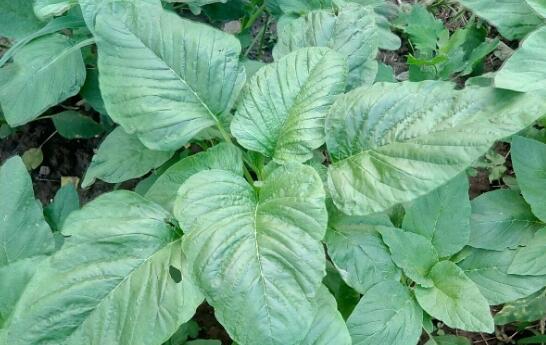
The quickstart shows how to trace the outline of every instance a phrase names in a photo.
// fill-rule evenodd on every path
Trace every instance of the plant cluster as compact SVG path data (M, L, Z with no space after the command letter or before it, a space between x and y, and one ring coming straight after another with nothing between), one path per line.
M206 300L235 345L416 345L422 337L429 345L470 344L464 337L443 334L442 326L472 332L494 333L496 325L546 318L546 141L539 122L546 114L546 6L542 0L459 0L474 17L452 33L422 5L402 6L380 0L273 0L267 1L155 0L0 0L0 33L12 43L0 59L0 103L2 111L2 137L37 119L51 119L59 135L69 139L91 138L106 133L80 185L85 189L99 180L116 184L143 176L136 189L107 192L81 207L75 185L67 183L45 209L35 198L29 170L41 165L41 148L4 160L0 170L0 345L144 345L219 344L213 340L196 339L199 327L190 319ZM470 201L468 170L480 164L487 153L497 181L510 172L490 149L500 139L511 143L511 160L515 174L508 187L490 191ZM490 38L487 21L507 40L525 39L499 70L485 74L485 59L500 46L501 38ZM392 27L408 42L409 74L398 75L377 57L380 52L398 50L403 43ZM47 110L78 95L99 116L89 117L75 107L53 114ZM274 43L271 63L248 59L269 41ZM234 33L201 21L224 22L236 16ZM268 22L277 20L277 39L266 38ZM259 18L265 18L264 28L253 31ZM505 305L494 318L490 306Z

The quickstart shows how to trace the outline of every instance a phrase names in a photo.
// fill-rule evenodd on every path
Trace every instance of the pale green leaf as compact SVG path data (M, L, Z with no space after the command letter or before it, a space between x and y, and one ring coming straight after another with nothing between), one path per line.
M41 20L46 20L52 17L59 16L63 14L79 2L76 0L34 0L34 4L33 7L35 15Z
M540 89L546 89L546 26L530 34L523 42L521 46L505 63L495 76L495 86L501 88L524 92Z
M520 39L544 23L543 19L536 14L527 3L526 0L459 0L459 2L477 15L483 18L497 28L501 35L510 40Z
M298 164L289 164L273 170L256 190L243 178L226 170L213 170L203 171L187 179L179 190L179 196L175 204L175 214L186 234L184 246L193 269L193 273L208 302L214 307L216 316L234 340L244 345L299 345L315 316L313 304L310 300L315 294L325 273L325 256L321 241L327 227L327 213L324 200L325 195L320 178L311 167Z
M524 247L518 249L513 261L508 269L508 273L522 275L537 276L546 275L546 228L540 229L542 230L537 231L532 240Z
M512 160L517 179L518 184L525 199L529 204L534 214L545 223L546 220L546 144L535 140L517 136L512 139Z
M351 338L345 322L343 318L337 309L336 301L325 286L321 286L318 290L313 302L315 306L315 315L311 326L304 339L299 345L352 345Z
M546 1L544 0L526 0L527 4L538 14L543 18L546 18Z
M460 251L464 246L468 244L470 233L470 227L471 205L469 199L468 192L469 186L466 174L462 174L451 181L430 193L415 200L406 209L406 215L403 222L403 229L409 231L419 234L429 239L436 249L440 257L446 257L454 254Z
M174 204L179 187L191 176L201 171L205 170L218 169L230 171L238 175L243 175L243 164L241 151L236 147L227 143L222 143L207 150L185 158L169 167L163 174L161 174L145 194L146 198L156 202L168 210L173 210Z
M93 184L97 178L109 183L116 183L143 176L151 170L160 166L174 155L175 151L153 151L144 146L135 135L128 134L119 126L107 136L101 144L96 153L93 157L90 165L85 174L82 184L83 189Z
M28 171L29 170L33 170L40 166L42 164L43 160L43 152L40 146L36 148L31 148L25 151L22 156L22 159Z
M516 250L492 251L474 249L471 255L464 260L459 265L467 276L477 284L481 292L491 305L496 305L501 304L525 297L539 290L546 285L546 275L533 277L508 274L509 267L516 254Z
M69 183L58 190L53 200L44 210L44 214L53 231L59 231L70 213L80 208L80 204L79 195L73 183Z
M433 281L428 275L433 266L437 263L439 259L436 251L430 240L425 237L418 234L401 230L396 228L388 227L379 228L383 240L388 246L395 264L403 270L406 276L421 286L429 287L433 286Z
M150 6L141 9L125 10L103 7L96 18L95 33L97 37L100 88L106 109L109 115L129 133L135 133L148 148L159 150L178 149L203 130L215 126L224 126L229 119L229 112L245 80L245 72L239 61L241 47L239 41L234 37L204 24L183 19L174 13Z
M387 280L395 281L400 279L400 272L393 262L389 250L383 242L377 230L378 226L393 226L386 214L363 216L347 216L330 206L329 213L328 229L325 239L329 256L343 279L347 284L363 294L369 289L378 283Z
M54 34L36 39L24 46L14 57L14 63L0 68L0 79L7 75L7 81L0 86L0 102L6 121L13 127L24 124L40 115L50 107L55 105L78 93L85 80L85 68L80 50L74 48L70 40L65 36Z
M260 69L250 80L245 88L236 113L231 125L231 131L241 145L248 149L259 152L280 162L293 161L303 162L314 156L312 151L324 144L324 120L328 111L336 96L342 93L345 87L347 69L346 62L343 56L330 49L313 47L300 49L285 56L276 62Z
M415 293L417 300L423 309L433 317L440 320L449 327L456 328L468 331L492 333L494 330L493 318L490 312L488 302L480 292L479 288L470 280L458 266L450 261L441 261L435 265L431 271L429 276L434 283L434 287L430 288L418 287L415 288Z
M55 126L59 134L65 138L69 139L92 138L100 134L104 131L103 127L88 116L86 116L76 111L68 110L54 115L52 119Z
M0 168L0 267L7 265L26 258L51 253L54 247L53 237L48 225L43 216L41 204L34 197L32 182L21 159L17 156L7 160Z
M106 110L104 106L104 102L100 91L98 77L98 69L94 68L88 68L85 82L80 91L81 96L93 109L102 114L106 114Z
M103 9L113 11L126 11L131 12L130 15L136 16L138 12L146 12L151 13L160 10L162 7L161 0L78 0L82 13L84 19L88 27L91 32L95 32L96 17L99 11Z
M0 3L0 36L5 36L5 37L18 39L32 32L40 29L43 25L38 18L35 17L31 0L2 0Z
M417 344L422 332L421 327L423 314L421 308L418 306L408 288L395 281L386 281L375 286L368 291L363 297L347 321L347 325L353 341L353 345L402 345Z
M12 321L9 325L7 339L11 345L44 345L53 343L67 345L157 345L165 341L178 329L179 325L190 319L198 305L202 302L202 297L189 276L184 255L181 250L181 239L169 220L169 214L158 206L132 192L116 191L99 197L80 210L71 214L64 224L63 233L67 237L64 244L33 277L15 308ZM176 283L169 272L172 266L181 272L181 281Z
M333 161L329 168L328 186L334 202L344 213L364 215L383 211L399 203L410 201L439 187L463 171L488 150L495 141L525 128L546 113L546 103L542 101L544 96L534 93L522 94L490 88L469 88L454 91L452 83L437 81L425 81L417 83L378 83L369 88L360 88L338 97L326 119L326 142Z
M513 248L525 243L531 239L534 232L544 226L533 214L529 206L521 196L517 192L510 190L495 190L481 195L472 201L471 232L469 243L472 247L493 250L503 250L507 248Z
M350 89L362 85L372 85L378 70L377 56L379 40L373 9L355 4L347 4L334 13L328 10L319 10L313 11L303 17L292 19L286 18L278 23L278 42L273 51L273 56L277 60L290 52L303 47L328 47L343 55L347 58L349 70L347 84Z
M495 323L498 325L502 325L517 321L524 322L531 322L542 319L546 317L546 289L527 297L504 305L502 309L495 316Z

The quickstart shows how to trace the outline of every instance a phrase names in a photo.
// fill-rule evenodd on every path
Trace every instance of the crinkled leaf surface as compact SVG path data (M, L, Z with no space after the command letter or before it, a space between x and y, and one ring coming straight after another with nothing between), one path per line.
M138 10L114 9L103 6L96 18L95 33L97 39L100 88L106 109L109 115L129 133L135 133L148 148L159 150L178 149L204 129L215 126L224 126L229 118L229 112L245 80L244 68L239 62L240 44L237 38L206 25L180 18L177 14L150 6Z
M337 309L336 301L326 287L322 285L319 289L314 300L315 310L315 316L308 332L304 339L299 345L352 345L351 338L345 321Z
M235 116L231 125L231 131L241 145L248 149L259 152L280 162L293 161L304 162L313 156L312 150L316 149L324 143L324 119L336 96L344 91L345 86L347 65L344 57L331 49L313 47L300 49L261 69L252 77L245 88Z
M93 157L82 183L82 187L88 187L98 178L106 182L113 183L121 182L144 175L152 169L160 166L174 155L174 151L154 151L149 149L141 143L135 135L128 134L119 126L109 134L101 144L97 152Z
M543 18L546 18L546 2L543 0L525 0L528 5L537 13Z
M515 51L513 55L509 58L495 76L495 86L501 88L524 92L540 89L546 89L546 26L529 35L523 42L520 48Z
M488 302L480 292L479 288L471 281L457 265L450 261L441 261L435 265L431 271L429 276L434 283L434 287L430 288L418 287L415 288L415 293L417 300L423 309L433 317L442 321L449 327L470 331L490 333L494 331L493 319L490 312Z
M208 301L215 309L215 315L236 342L246 345L297 345L302 341L314 318L315 310L312 300L325 274L325 256L321 241L327 227L327 213L324 200L325 195L320 178L311 167L298 164L290 164L278 168L269 174L257 192L245 179L229 171L219 170L203 171L187 179L180 189L175 206L175 214L186 234L184 246L197 281Z
M403 221L403 229L409 231L419 234L429 239L434 246L440 257L446 257L454 254L461 250L468 243L470 234L470 225L471 205L469 199L468 192L469 186L466 174L462 174L451 181L428 194L417 199L406 208L406 214Z
M544 23L544 20L527 4L526 0L459 0L459 2L477 15L483 18L497 28L501 35L510 40L520 39Z
M471 224L471 234L469 243L472 247L493 250L503 250L507 248L513 248L525 243L531 239L535 231L544 226L533 214L529 206L521 196L517 192L510 190L497 190L482 194L471 202L472 209Z
M349 216L345 215L333 207L329 207L328 229L325 239L329 256L343 279L347 284L363 294L374 285L386 280L397 281L400 277L400 272L392 260L389 250L383 242L377 230L378 226L393 226L386 214L381 214L365 216Z
M539 94L522 94L488 88L469 88L454 91L452 83L437 81L425 81L417 83L378 83L369 88L359 88L337 98L326 120L326 142L333 161L329 168L328 187L335 203L344 213L364 215L383 211L398 203L410 201L435 189L456 176L487 151L496 140L512 134L528 126L546 112L546 104ZM494 126L484 125L493 122Z
M67 237L64 244L33 277L16 307L7 337L9 344L17 345L76 344L100 345L107 344L156 345L166 341L182 323L188 320L202 301L202 297L189 276L184 255L181 250L181 240L174 227L170 225L168 213L155 204L130 191L116 191L101 196L74 213L66 221L62 232ZM168 272L171 266L182 272L181 282L176 283Z
M400 283L395 281L387 281L379 284L370 289L363 297L347 321L347 325L353 341L353 345L405 345L417 343L422 331L422 320L423 314L421 309L408 289Z
M471 255L464 260L459 265L467 276L477 284L483 294L491 305L497 305L512 301L528 296L546 286L546 275L534 277L508 274L508 269L516 255L516 251L508 249L503 251L490 251L478 249L473 249Z
M41 28L43 24L34 14L32 2L31 0L2 0L0 3L0 36L17 39L23 37L28 34Z
M157 11L161 9L162 5L160 0L78 0L82 13L84 19L90 31L95 32L96 17L99 11L103 9L103 8L112 11L129 11L131 14L136 16L138 12L144 11L149 13Z
M54 34L35 39L21 48L14 58L14 62L0 69L0 80L7 79L0 87L0 103L6 120L10 126L14 127L24 124L40 115L50 107L55 105L78 93L85 80L85 68L80 49L74 49L71 41L66 36Z
M431 242L425 237L418 234L401 230L396 228L388 227L378 229L384 241L388 246L392 256L392 260L403 270L406 276L420 285L427 287L433 286L433 280L427 276L431 269L439 260L437 252Z
M191 176L201 171L206 170L217 169L230 171L238 175L243 175L243 163L241 151L233 145L225 143L221 143L207 150L185 158L176 163L171 166L162 174L159 177L145 194L146 198L154 201L168 210L173 209L179 187Z
M377 73L378 65L376 58L379 44L378 31L375 20L375 15L371 7L366 7L355 4L346 4L335 14L329 10L319 10L313 11L303 17L295 19L286 16L279 22L278 35L278 42L273 51L273 55L276 60L292 51L305 47L313 46L330 48L347 57L349 70L348 79L348 87L352 88L366 84L371 86Z
M508 270L508 273L522 275L539 276L546 275L546 228L537 231L533 238L526 247L520 248L517 251L513 261Z
M76 0L34 0L34 4L33 7L35 15L41 20L46 20L52 17L61 15L67 11L73 6L74 6L79 2Z
M517 179L518 184L525 199L529 204L534 214L545 223L546 221L546 144L535 140L518 136L514 136L512 143L512 160Z
M54 240L49 227L43 216L41 204L35 199L31 179L23 162L20 157L16 156L7 160L0 168L0 267L7 265L26 258L50 253L54 247Z

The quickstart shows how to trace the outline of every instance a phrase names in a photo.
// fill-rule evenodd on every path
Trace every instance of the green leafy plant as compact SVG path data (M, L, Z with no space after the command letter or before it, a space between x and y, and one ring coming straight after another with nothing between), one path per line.
M0 34L14 40L0 62L0 104L8 130L38 120L51 119L55 132L68 141L103 136L80 186L90 188L98 179L116 186L81 207L76 185L64 185L45 208L34 198L32 180L21 157L6 158L0 169L0 345L146 345L219 344L218 340L198 339L199 327L192 318L205 300L235 345L416 345L424 332L428 344L468 344L467 338L442 334L437 324L470 332L494 333L496 324L541 319L546 272L545 144L518 134L546 115L545 91L540 87L521 87L541 78L540 65L518 70L519 60L540 57L541 28L532 34L495 77L495 83L474 83L460 89L447 79L479 72L477 66L499 41L486 41L486 31L473 21L451 34L420 5L397 21L415 48L408 81L397 83L388 67L377 59L380 49L396 49L401 40L391 32L389 19L398 13L384 1L250 1L241 6L243 31L238 37L201 21L225 5L212 1L105 0L0 2ZM512 160L519 190L499 189L469 200L467 171L499 141L512 137ZM271 62L250 60L239 38L262 16L266 27L254 36L263 39L272 16L279 24ZM142 177L134 191L120 188L120 183ZM489 307L506 303L495 319ZM505 31L517 36L525 31L510 27ZM480 3L475 13L489 20ZM462 1L471 9L474 1ZM253 61L253 74L246 70Z

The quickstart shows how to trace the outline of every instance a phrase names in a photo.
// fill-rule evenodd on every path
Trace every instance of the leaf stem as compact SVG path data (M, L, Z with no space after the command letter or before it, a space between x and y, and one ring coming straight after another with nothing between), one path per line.
M260 32L256 35L251 43L243 55L243 57L247 57L250 52L254 47L259 40L262 44L263 42L263 38L265 35L265 31L269 23L269 17L268 15L264 24L260 30Z
M257 10L257 11L252 14L248 21L243 28L243 30L245 30L251 27L266 8L266 0L262 4Z

